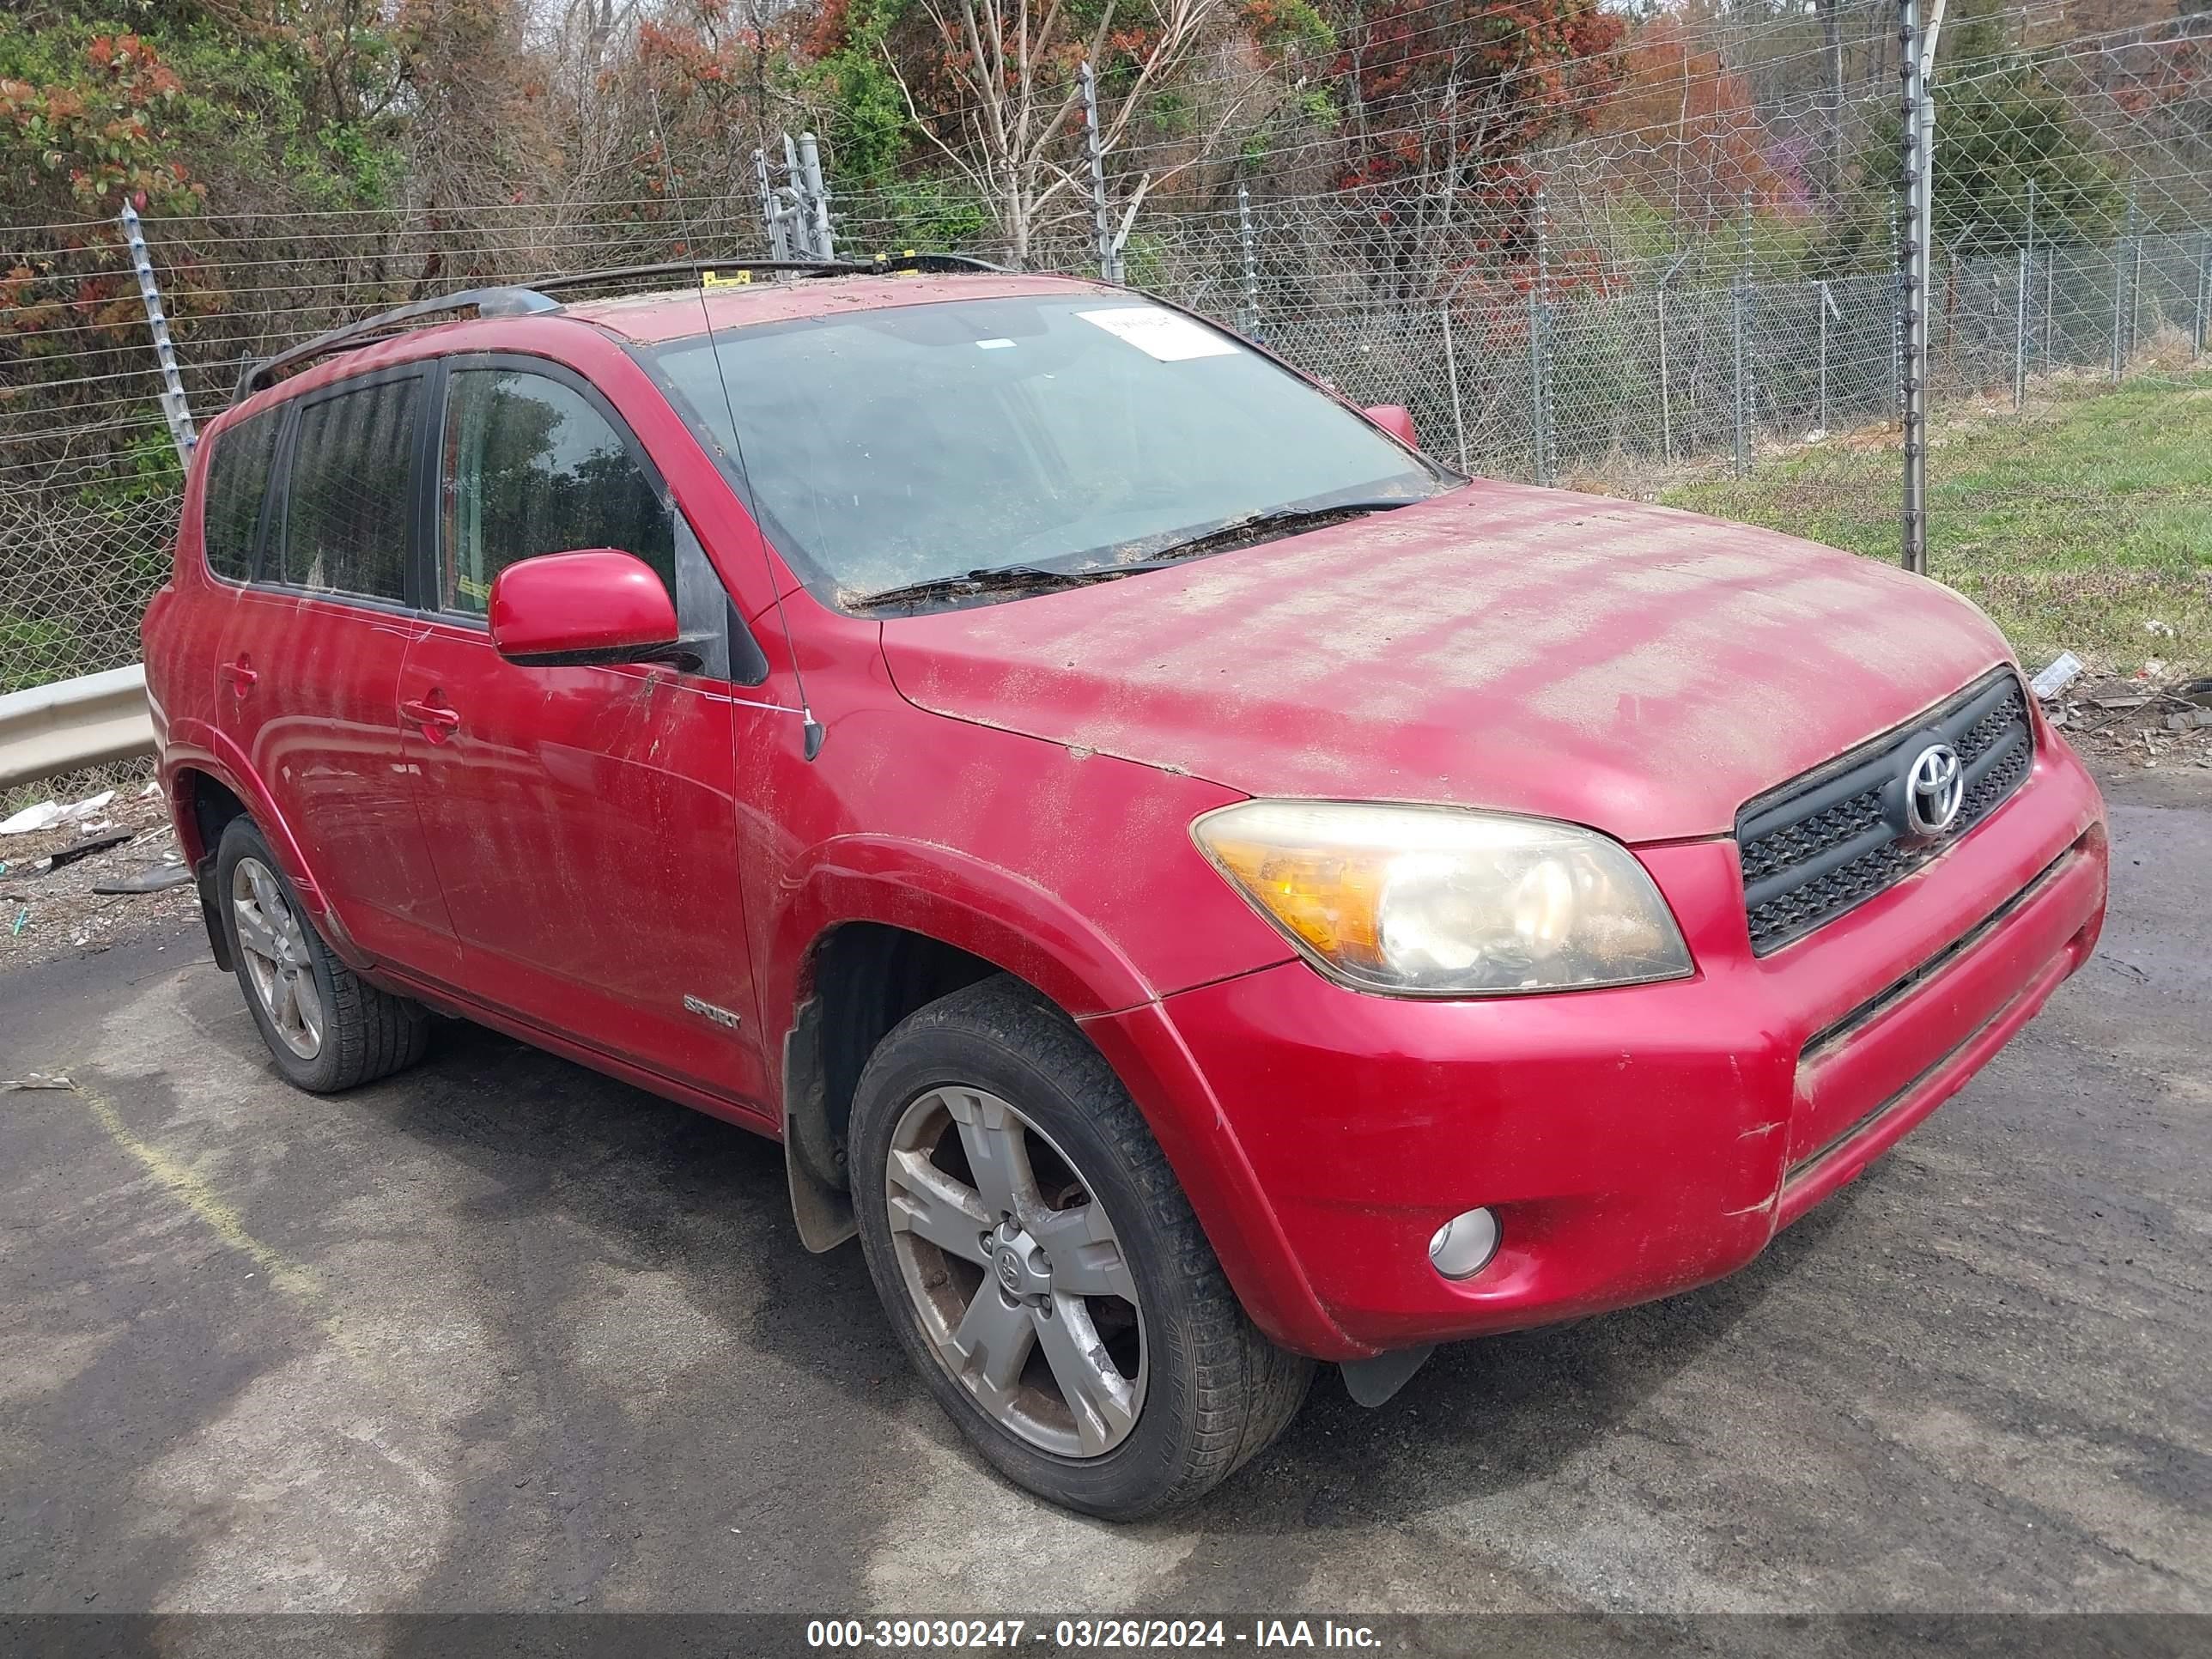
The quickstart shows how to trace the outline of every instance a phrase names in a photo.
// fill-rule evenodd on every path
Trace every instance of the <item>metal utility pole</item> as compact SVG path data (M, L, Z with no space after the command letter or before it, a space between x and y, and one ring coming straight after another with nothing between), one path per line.
M1085 134L1092 201L1096 253L1102 279L1115 283L1121 281L1119 247L1109 224L1097 98L1096 78L1092 65L1086 60L1078 69L1085 123Z
M1945 0L1930 0L1924 18L1922 0L1899 0L1902 76L1904 240L1900 264L1900 395L1904 445L1902 506L1902 562L1905 568L1924 575L1928 568L1926 531L1928 340L1929 306L1932 265L1932 164L1935 118L1930 82Z
M753 153L757 191L763 221L769 237L772 257L778 261L787 261L792 257L787 228L784 210L771 179L765 149L757 148Z
M817 136L811 131L803 131L799 140L800 187L807 208L811 233L812 256L826 262L836 258L829 193L820 162Z
M757 149L754 153L756 179L763 216L774 258L832 261L836 256L829 193L821 165L817 135L804 131L796 143L787 131L781 135L784 184L775 185L765 151Z
M136 210L126 201L118 217L125 232L151 332L162 381L160 402L181 465L188 465L197 441L196 429L190 414L156 277Z

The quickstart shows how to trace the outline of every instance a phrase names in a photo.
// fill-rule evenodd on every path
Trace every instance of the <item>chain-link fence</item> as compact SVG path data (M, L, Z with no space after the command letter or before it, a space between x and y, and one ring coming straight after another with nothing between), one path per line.
M1836 94L1790 94L1705 122L1645 118L1534 154L1501 206L1449 218L1407 184L1284 189L1313 170L1285 150L1173 161L1180 191L1158 191L1131 219L1124 257L1130 282L1237 325L1362 403L1407 404L1430 451L1475 473L1637 495L1752 520L1893 559L1899 541L1900 395L1893 64L1882 58L1883 5L1852 9L1864 73ZM1929 300L1929 535L1934 573L1985 602L2021 642L2201 659L2212 635L2212 383L2203 373L2212 295L2212 19L2197 18L2037 48L2029 82L2016 52L1967 62L1939 78L1935 255ZM136 289L113 227L71 223L0 230L0 304L15 321L0 398L0 691L135 660L139 612L168 564L180 483ZM147 221L194 410L220 409L245 363L338 321L462 287L666 258L766 253L749 167L654 198ZM903 201L850 194L833 203L840 249L860 254L915 245L915 215ZM1072 191L1030 246L1036 265L1095 270L1090 203ZM965 234L930 239L993 257L1001 247L982 211ZM1168 156L1116 156L1122 189L1138 167ZM1960 127L1957 162L1946 170L1945 119Z

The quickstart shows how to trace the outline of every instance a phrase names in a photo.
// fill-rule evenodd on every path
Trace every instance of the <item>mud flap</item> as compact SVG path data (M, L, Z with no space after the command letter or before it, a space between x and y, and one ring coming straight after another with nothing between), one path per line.
M1389 1401L1430 1358L1434 1350L1433 1344L1388 1352L1363 1360L1342 1362L1340 1368L1348 1391L1356 1403L1372 1409Z
M194 872L197 889L215 965L224 973L233 972L234 968L221 915L220 902L216 888L216 858L212 853L204 857Z
M820 1017L819 1000L810 998L799 1008L784 1049L784 1144L788 1189L793 1218L804 1248L813 1253L827 1252L857 1235L857 1224L848 1184L843 1182L842 1144L830 1135L820 1108L824 1085L818 1060Z

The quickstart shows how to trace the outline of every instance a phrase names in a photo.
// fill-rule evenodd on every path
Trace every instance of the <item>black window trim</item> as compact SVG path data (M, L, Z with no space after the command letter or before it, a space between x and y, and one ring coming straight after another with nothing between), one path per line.
M287 453L286 441L289 405L281 404L260 410L224 426L207 441L211 446L202 482L200 522L201 564L207 577L225 587L242 591L256 585L271 520L271 504L281 483L278 470ZM208 508L213 489L216 465L239 435L263 422L269 422L273 434L267 474L264 479L247 550L246 574L243 578L227 575L216 568L208 550L206 536Z
M392 615L417 614L416 577L422 526L422 402L434 379L428 363L412 361L344 376L285 400L281 408L283 422L271 465L271 478L258 532L251 587ZM410 510L407 520L408 546L403 558L403 597L399 599L309 587L269 574L267 568L272 549L280 545L289 525L289 487L298 428L305 410L334 398L386 383L410 380L419 381L415 453L410 458Z
M427 425L423 487L417 491L421 551L420 563L410 562L410 580L422 602L419 613L427 619L489 635L489 617L440 607L440 563L443 556L444 434L453 375L474 372L507 372L538 376L574 392L606 422L665 506L681 532L673 538L672 557L681 560L686 535L705 559L704 544L653 456L610 398L584 374L557 360L516 351L494 349L451 353L434 359L437 373L431 391L433 418ZM724 586L726 632L731 670L728 684L750 686L764 683L768 666L764 655ZM671 603L681 603L672 586Z
M489 350L452 354L438 359L437 405L429 483L424 504L427 514L426 558L422 574L425 614L439 621L488 633L488 617L441 608L436 602L441 591L438 568L443 551L444 432L453 375L482 371L522 373L549 380L578 394L609 425L672 516L682 514L664 475L609 399L581 374L555 360L513 351Z

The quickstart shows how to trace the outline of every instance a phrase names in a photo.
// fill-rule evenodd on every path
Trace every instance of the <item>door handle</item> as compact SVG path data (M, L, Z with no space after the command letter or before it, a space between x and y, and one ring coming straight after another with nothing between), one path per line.
M460 726L460 717L457 710L441 704L417 699L402 701L399 712L422 728L425 737L433 742L439 742Z
M222 672L229 678L234 694L242 697L258 680L258 673L250 666L246 659L242 658L222 665Z

